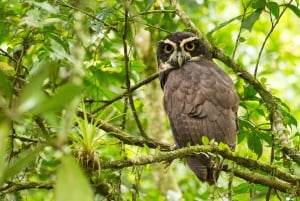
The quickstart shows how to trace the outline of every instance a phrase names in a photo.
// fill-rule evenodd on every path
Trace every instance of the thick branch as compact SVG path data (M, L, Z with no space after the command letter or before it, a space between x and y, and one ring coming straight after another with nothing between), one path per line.
M12 183L7 186L0 189L0 196L4 195L8 193L24 190L29 189L34 189L32 188L39 189L49 189L53 188L53 182L29 182L25 183L21 183L17 184L18 183Z
M236 176L245 179L246 181L267 186L271 188L276 189L283 192L292 194L296 195L300 195L300 190L299 186L295 186L286 182L280 180L276 178L271 176L263 175L246 170L245 169L239 170L233 169L235 170L228 169L223 170L227 172L231 172Z
M156 153L155 155L142 156L132 159L113 161L101 161L101 169L121 169L126 167L137 166L155 163L165 161L171 161L178 158L183 158L188 156L195 155L201 153L213 153L222 156L222 157L232 161L241 166L254 170L264 171L272 176L264 176L267 178L271 178L275 177L281 180L284 180L287 184L292 185L297 185L299 189L300 177L287 173L281 170L274 166L251 159L241 157L236 155L228 149L221 149L216 146L212 145L195 145L197 146L186 147L171 151L165 152ZM253 177L252 180L256 180ZM267 183L269 181L264 181Z

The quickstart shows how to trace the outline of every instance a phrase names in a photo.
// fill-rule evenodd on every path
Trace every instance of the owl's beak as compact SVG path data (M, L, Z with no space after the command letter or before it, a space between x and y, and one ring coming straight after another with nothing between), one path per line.
M179 67L183 67L182 66L184 62L183 56L181 52L178 52L176 56Z

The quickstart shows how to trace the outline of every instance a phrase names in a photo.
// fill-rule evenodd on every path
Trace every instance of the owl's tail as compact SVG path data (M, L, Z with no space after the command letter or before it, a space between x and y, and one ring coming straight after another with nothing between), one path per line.
M215 166L213 161L207 156L203 154L202 154L198 156L192 156L187 158L187 161L188 165L190 168L196 175L200 180L204 182L208 182L211 185L215 184L219 176L221 168L221 166L220 164L216 166Z

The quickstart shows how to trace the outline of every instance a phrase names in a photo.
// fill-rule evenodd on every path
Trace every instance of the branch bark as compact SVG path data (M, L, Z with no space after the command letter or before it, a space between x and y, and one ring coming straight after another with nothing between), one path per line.
M0 189L0 196L5 195L5 194L14 192L29 189L34 189L32 188L39 189L49 189L53 188L54 183L52 182L28 182L24 183L12 183L7 186Z
M232 152L228 149L222 149L214 145L198 145L194 146L186 147L171 151L164 152L160 152L152 155L142 156L131 159L111 161L101 161L101 169L120 169L128 167L145 165L167 161L171 162L175 159L179 158L183 158L188 156L195 155L202 153L210 153L222 156L224 158L232 161L239 165L245 167L242 169L230 169L225 167L223 170L227 172L232 171L235 176L245 179L251 182L264 185L278 190L296 195L300 195L300 177L287 173L281 170L274 166L251 159L245 158L238 156ZM252 171L247 170L246 168L257 171L262 171L270 175L265 175Z

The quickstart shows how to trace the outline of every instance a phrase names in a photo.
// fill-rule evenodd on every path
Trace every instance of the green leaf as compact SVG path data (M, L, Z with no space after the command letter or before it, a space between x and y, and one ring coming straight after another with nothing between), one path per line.
M75 84L70 84L72 83L61 86L63 87L58 88L57 93L51 97L45 99L38 104L36 106L32 111L35 113L55 112L57 112L61 110L76 97L81 94L81 87Z
M156 0L148 0L146 1L147 3L145 10L146 11L148 11Z
M0 122L0 185L2 186L4 179L4 174L6 167L5 163L6 157L6 151L7 147L6 145L8 141L8 137L10 132L10 125L8 121L2 121L4 122Z
M252 8L257 9L264 9L266 5L266 0L254 0L252 4Z
M259 137L258 135L257 137L257 134L253 132L248 135L248 139L247 144L250 150L254 151L253 152L257 154L257 158L260 158L262 154L263 148L261 141Z
M66 52L69 54L70 54L70 52L68 44L61 38L62 37L54 33L48 33L50 34L46 34L44 35L49 37L49 40L53 39L55 41L63 47L65 51Z
M102 9L99 13L98 13L96 17L100 20L104 20L113 13L113 7L109 7L107 8Z
M87 178L86 177L76 161L73 157L69 156L64 156L61 161L61 165L58 170L57 173L57 179L55 187L55 200L58 201L68 201L66 200L75 201L94 201L94 198L93 193Z
M12 90L10 82L5 73L0 69L0 81L1 79L0 86L0 96L3 95L7 97L11 97L10 96L12 92Z
M244 42L247 40L243 37L239 37L239 42L243 43Z
M251 13L248 17L247 16L243 22L242 21L241 27L248 30L250 33L254 24L259 18L262 12L262 11L263 10L259 9L257 10L256 11Z
M32 149L31 149L21 152L18 157L14 159L11 161L10 162L8 166L5 170L1 179L0 183L16 175L26 167L32 163L36 158L40 152L45 146L46 145L40 145Z
M46 100L47 96L46 95L41 89L42 84L44 80L48 77L49 73L49 69L51 65L52 64L47 64L44 62L42 62L37 65L36 69L33 69L33 74L29 82L23 89L20 94L20 98L19 102L20 102L18 109L21 113L24 112L28 111L32 109L37 105Z
M36 6L48 12L49 13L56 14L60 11L59 10L57 7L53 7L50 3L44 2L40 3L36 2L33 2L35 6Z
M289 4L285 4L285 6L289 8L291 10L293 10L291 11L295 13L293 14L296 14L299 19L300 17L300 10L297 6Z
M209 140L207 136L202 136L201 140L202 140L203 145L208 145L210 141Z
M244 85L243 87L244 91L243 98L247 100L257 100L256 93L257 95L257 92L255 88L253 86L249 85Z
M279 7L279 5L275 2L268 2L266 5L268 9L275 18L278 19L279 15L279 10L280 12Z
M243 183L241 184L240 184L236 186L233 188L233 192L237 194L241 194L249 192L249 189L251 184L247 183Z

